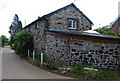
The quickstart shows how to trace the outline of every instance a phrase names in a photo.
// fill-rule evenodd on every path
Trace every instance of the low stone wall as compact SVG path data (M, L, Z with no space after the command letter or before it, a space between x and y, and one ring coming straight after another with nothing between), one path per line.
M96 66L96 67L101 68L120 68L120 45L118 44L114 44L98 42L89 41L89 40L74 39L70 38L56 37L52 35L47 34L46 37L45 49L45 53L49 55L53 61L61 63L67 65L72 66L70 65L75 65L76 63L81 62Z

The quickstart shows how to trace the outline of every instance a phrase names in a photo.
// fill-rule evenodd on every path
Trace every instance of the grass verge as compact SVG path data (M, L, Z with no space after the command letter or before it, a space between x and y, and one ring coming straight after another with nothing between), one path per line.
M83 68L88 67L88 66L78 64L74 66L69 68L69 67L58 64L60 63L56 63L49 61L46 62L42 65L40 65L40 61L38 60L32 60L32 58L24 58L24 60L25 60L33 65L45 70L50 71L48 72L56 73L56 74L65 76L70 77L82 79L120 79L120 70L116 69L99 69L99 71L90 70L86 70Z

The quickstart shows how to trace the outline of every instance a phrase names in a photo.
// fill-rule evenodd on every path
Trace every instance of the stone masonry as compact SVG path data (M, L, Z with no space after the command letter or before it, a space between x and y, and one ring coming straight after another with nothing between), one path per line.
M83 16L82 13L82 12L77 11L75 8L70 6L71 7L68 7L60 11L58 12L60 13L55 13L55 14L49 17L48 16L49 24L49 29L65 30L69 30L70 31L69 27L68 26L68 21L66 20L70 19L74 19L77 20L78 25L77 30L75 29L74 31L81 31L90 30L91 28L91 23L86 19L87 18Z
M74 39L70 38L56 37L51 35L47 35L46 38L45 48L46 54L50 55L50 56L55 62L59 62L66 65L75 65L77 63L82 62L80 63L85 63L91 65L93 65L99 68L118 68L118 65L120 68L120 45L118 44L112 44L108 43L96 42L88 40Z

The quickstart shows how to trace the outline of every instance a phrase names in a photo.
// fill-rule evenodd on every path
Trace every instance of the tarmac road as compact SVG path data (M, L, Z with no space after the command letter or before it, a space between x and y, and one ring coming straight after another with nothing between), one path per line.
M1 53L2 57L2 79L71 79L68 77L66 77L51 73L38 68L28 63L20 58L19 56L15 55L13 50L11 50L9 46L5 46L7 47L2 48L2 55Z
M2 80L2 51L0 46L0 81Z

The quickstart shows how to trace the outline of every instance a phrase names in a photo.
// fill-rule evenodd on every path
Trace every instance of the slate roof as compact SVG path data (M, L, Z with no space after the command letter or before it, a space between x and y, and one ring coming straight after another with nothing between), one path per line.
M84 16L82 17L85 17L93 26L93 22L84 14L83 13L83 12L78 9L73 3L70 4L64 7L50 13L42 16L42 17L37 19L31 23L26 26L26 27L34 23L39 20L47 18L56 13L58 13L58 12L63 10L69 7L73 7L79 12Z
M73 36L77 36L88 37L95 38L108 39L113 39L117 41L120 41L120 38L117 36L113 36L107 35L97 34L89 33L81 31L72 31L60 30L50 29L46 29L47 32L49 32L61 34Z

